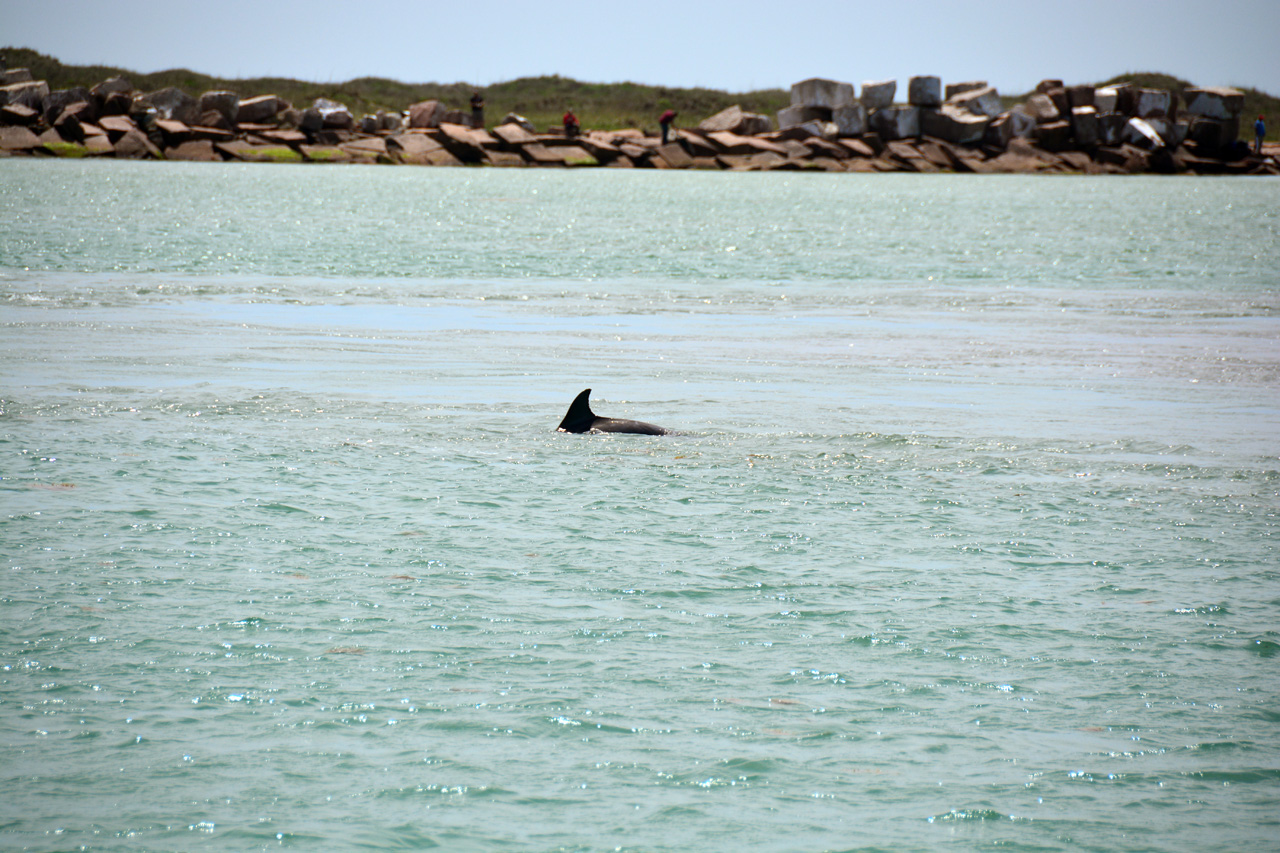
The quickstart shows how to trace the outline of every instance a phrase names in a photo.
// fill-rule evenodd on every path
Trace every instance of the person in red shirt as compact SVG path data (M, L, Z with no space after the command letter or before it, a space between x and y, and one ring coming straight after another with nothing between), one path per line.
M668 143L668 138L671 126L677 114L674 110L667 109L661 116L659 120L661 131L662 144Z
M562 120L565 136L571 139L577 137L580 132L580 123L578 119L571 109L565 112Z

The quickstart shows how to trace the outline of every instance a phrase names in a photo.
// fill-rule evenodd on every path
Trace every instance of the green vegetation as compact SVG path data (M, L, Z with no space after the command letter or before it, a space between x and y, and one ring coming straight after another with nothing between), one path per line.
M636 126L657 133L657 117L669 107L681 113L678 122L693 124L736 103L748 111L772 114L790 104L789 92L777 89L738 94L709 89L660 87L629 83L586 83L558 76L541 76L499 83L479 89L486 102L486 120L491 126L509 112L520 113L540 129L559 125L564 110L571 107L587 128L614 130ZM145 75L114 67L67 65L30 49L8 47L0 49L9 67L27 67L35 78L47 80L51 88L91 87L111 77L124 76L137 89L148 91L174 86L195 95L212 90L231 90L245 98L272 93L302 108L321 96L344 104L357 116L378 111L399 112L416 102L435 98L451 109L469 110L469 100L476 87L462 82L447 84L408 84L381 78L366 77L341 83L314 83L284 78L222 79L179 68Z
M60 157L75 158L81 158L87 156L89 152L86 146L81 145L77 143L61 141L61 142L46 142L43 147L48 151L53 154Z

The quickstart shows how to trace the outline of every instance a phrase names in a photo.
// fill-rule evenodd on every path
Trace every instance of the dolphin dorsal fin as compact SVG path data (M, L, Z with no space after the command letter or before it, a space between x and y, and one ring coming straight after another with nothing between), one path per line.
M572 433L582 433L591 429L596 416L591 410L589 400L591 390L589 387L580 393L571 404L558 429Z

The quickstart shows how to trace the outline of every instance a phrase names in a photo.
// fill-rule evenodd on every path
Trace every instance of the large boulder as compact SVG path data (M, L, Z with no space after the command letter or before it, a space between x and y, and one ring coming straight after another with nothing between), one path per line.
M1068 104L1073 109L1084 106L1096 107L1095 102L1096 91L1094 86L1085 84L1070 86L1066 90Z
M884 81L863 81L860 102L868 111L872 112L892 106L896 92L896 80L888 80Z
M513 124L517 125L522 128L530 134L537 133L534 125L525 116L512 112L504 117L499 124L499 126Z
M1233 145L1239 139L1239 118L1221 119L1198 115L1192 118L1189 128L1188 137L1201 149L1214 152L1223 150Z
M1165 143L1163 138L1155 126L1146 119L1139 117L1135 117L1128 120L1123 137L1123 141L1145 149L1152 150L1163 147Z
M987 86L973 89L967 89L948 98L948 103L977 115L993 118L1000 115L1004 112L1004 107L995 88Z
M1168 118L1173 116L1174 95L1169 90L1144 88L1137 90L1135 104L1135 116L1140 119L1157 118Z
M1103 87L1095 89L1094 100L1094 106L1100 114L1105 113L1116 112L1118 97L1117 91L1115 87Z
M924 109L920 111L920 130L924 135L933 137L959 145L973 145L981 142L991 120L988 116L980 115L950 104L946 104L938 109Z
M913 106L898 106L879 109L870 115L870 126L884 141L917 138L920 134L920 108Z
M439 101L434 99L413 104L409 108L409 128L438 128L447 110Z
M804 105L794 105L778 111L777 120L780 129L785 129L814 121L831 121L833 111L827 107Z
M700 121L698 129L708 133L719 132L737 132L745 114L738 105L733 105L712 116Z
M985 81L968 81L964 82L946 84L944 93L946 101L951 101L957 96L972 91L987 88L989 84Z
M1072 128L1071 122L1064 120L1039 124L1036 129L1035 138L1038 145L1046 151L1057 151L1065 149L1070 144Z
M45 123L49 125L53 125L66 107L74 103L92 103L93 98L89 90L83 87L76 87L68 89L51 91L41 102L41 109ZM95 114L89 121L97 119Z
M99 115L122 115L128 113L133 97L134 91L131 83L125 77L114 77L96 84L90 91Z
M835 108L832 112L832 121L836 126L839 135L844 137L859 136L869 130L867 109L860 103L853 103Z
M222 117L226 127L234 128L237 121L240 101L239 94L228 91L207 91L200 96L199 103L199 110L201 115L211 112L215 112Z
M33 77L29 69L25 68L15 68L0 71L0 86L6 86L19 83L29 82L33 82Z
M1098 118L1099 142L1105 146L1114 146L1122 144L1129 116L1118 112L1110 112L1108 113L1099 113Z
M941 81L939 77L924 75L909 78L908 91L908 100L910 105L920 107L940 107L943 102Z
M791 85L791 106L811 106L822 107L831 110L854 102L854 86L850 83L820 78L812 78Z
M43 144L38 136L28 127L0 127L0 150L9 151L23 151L37 149Z
M347 130L352 129L356 121L346 106L338 102L323 98L317 98L313 103L312 108L319 114L324 129Z
M281 112L288 108L288 103L276 96L268 94L238 101L236 114L234 118L235 123L262 123L271 121Z
M44 98L48 96L50 92L47 82L43 81L22 81L0 87L0 106L12 104L19 104L41 112Z
M1097 110L1092 106L1079 106L1073 108L1071 118L1072 134L1078 147L1091 148L1097 146L1101 140Z
M188 124L197 124L201 114L198 100L176 87L168 87L135 98L133 111L137 111L139 106L152 107L156 112L156 117L178 121Z
M1227 120L1238 118L1244 110L1244 94L1236 89L1225 87L1189 87L1182 93L1186 104L1184 112L1191 115L1212 119Z
M1023 111L1028 115L1038 124L1044 124L1057 121L1061 118L1061 113L1050 97L1043 93L1038 93L1031 96L1023 106Z
M113 143L116 158L129 159L162 158L161 152L147 136L138 130L134 129L127 132Z
M11 104L0 107L0 125L9 126L29 126L37 123L40 117L40 112L21 104Z

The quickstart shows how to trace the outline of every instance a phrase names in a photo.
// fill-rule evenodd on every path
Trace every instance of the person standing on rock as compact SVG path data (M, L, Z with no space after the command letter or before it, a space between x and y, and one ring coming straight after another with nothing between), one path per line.
M470 101L471 113L471 124L474 129L484 129L484 111L485 103L484 99L478 91L472 94Z
M677 115L676 111L668 109L661 116L659 120L661 131L661 138L663 145L668 142L669 135L672 124Z
M576 138L580 132L580 122L570 107L565 113L562 119L565 137L569 139Z
M1255 146L1254 153L1260 155L1266 131L1264 116L1259 115L1254 127L1255 133Z

